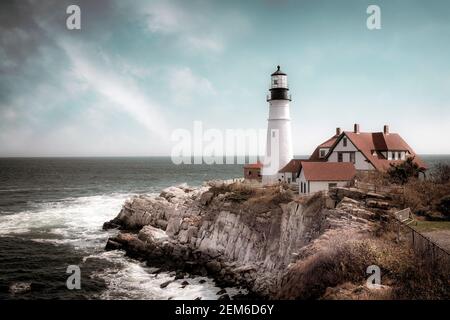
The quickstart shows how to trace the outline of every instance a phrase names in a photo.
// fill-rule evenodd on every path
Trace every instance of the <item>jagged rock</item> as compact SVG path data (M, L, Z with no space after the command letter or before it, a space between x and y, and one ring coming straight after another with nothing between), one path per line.
M382 209L386 210L390 208L390 204L388 202L384 201L380 201L371 199L367 199L366 202L366 206L370 208L375 208Z
M365 201L367 194L352 190L336 188L332 197L340 201L335 208L326 208L321 197L305 203L294 201L279 204L268 201L262 195L260 199L249 199L245 201L229 201L226 193L213 196L207 185L197 188L190 188L184 185L164 189L160 195L147 195L135 197L126 202L118 216L113 221L121 225L121 229L132 230L138 234L122 233L110 240L108 247L122 247L130 256L140 256L147 260L147 264L159 267L158 263L164 263L183 271L198 275L211 275L224 286L231 285L242 285L251 292L266 297L274 297L279 286L289 266L315 252L320 244L346 232L361 235L370 230L374 213L367 208Z
M147 225L142 228L139 232L138 237L141 241L146 242L157 243L161 243L168 240L169 238L166 233L166 232L161 229L156 228L150 225Z
M206 267L210 272L215 273L219 272L221 269L221 264L217 260L213 260L206 263Z
M227 293L228 292L224 289L222 289L216 293L216 295L220 295L219 296Z
M219 300L231 300L230 296L227 294L223 294L225 295L221 295L218 299Z
M209 191L204 193L203 193L200 199L200 203L203 205L208 205L210 203L214 196L214 193Z
M18 282L11 284L9 288L9 292L13 294L20 294L25 293L31 291L31 283L29 282Z
M173 280L170 280L165 282L161 284L160 283L160 288L162 288L162 289L167 287L167 286L173 282Z
M109 251L112 250L122 249L123 247L123 245L118 242L111 239L108 239L107 243L105 247L105 250Z
M185 277L185 273L183 272L177 272L175 276L175 280L184 279Z
M184 288L188 285L189 285L189 282L188 281L184 281L181 283L181 287Z

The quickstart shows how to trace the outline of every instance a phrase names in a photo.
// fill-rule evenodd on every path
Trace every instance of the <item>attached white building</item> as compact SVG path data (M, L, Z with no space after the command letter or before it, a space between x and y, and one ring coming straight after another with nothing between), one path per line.
M301 162L304 160L298 159L293 159L281 169L279 170L278 175L278 179L280 182L291 183L296 183L301 166Z
M299 186L299 194L308 194L327 190L333 187L347 186L353 179L356 173L353 163L345 162L324 162L302 161L298 180Z

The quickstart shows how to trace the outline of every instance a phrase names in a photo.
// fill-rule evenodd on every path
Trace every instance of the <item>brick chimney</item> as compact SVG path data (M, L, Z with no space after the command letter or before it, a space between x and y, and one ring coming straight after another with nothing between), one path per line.
M339 136L341 133L341 129L342 128L338 127L336 129L336 136Z
M388 135L389 133L389 125L384 125L384 129L383 130L384 134Z
M354 124L354 133L359 134L360 132L360 128L359 124Z

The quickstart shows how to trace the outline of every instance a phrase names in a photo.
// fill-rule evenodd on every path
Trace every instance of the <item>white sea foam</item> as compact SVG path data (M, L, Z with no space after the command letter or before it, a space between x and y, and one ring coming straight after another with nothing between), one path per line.
M61 201L37 204L34 209L14 214L4 215L0 216L0 235L16 234L32 232L41 236L34 240L41 242L67 243L71 244L76 248L96 247L104 244L109 233L102 231L102 224L107 221L115 217L120 210L123 203L130 195L126 194L113 194L109 195L99 195L86 197L72 198L68 198ZM52 234L54 237L47 237Z
M110 268L94 274L93 277L97 277L106 281L108 288L98 297L102 299L137 299L154 300L158 299L165 300L169 299L178 300L191 300L197 298L204 300L214 300L218 298L217 292L221 289L215 285L212 279L205 277L199 277L174 280L174 276L167 272L163 272L156 274L151 273L156 269L147 267L144 263L139 263L124 256L123 252L119 251L109 251L87 257L84 259L95 258L102 258L114 262L121 261L121 266L117 268ZM226 288L227 293L231 296L243 291L233 288ZM168 281L173 281L163 289L159 286ZM182 283L186 280L189 284L183 288Z
M115 217L119 212L124 201L132 195L129 194L112 194L73 198L68 198L55 202L33 204L32 209L18 213L0 216L0 236L31 234L33 241L41 243L51 243L57 245L65 244L92 253L85 257L84 262L91 258L105 259L111 262L112 267L95 272L92 276L102 279L106 282L108 288L97 297L103 299L194 299L198 297L204 299L218 299L216 293L220 290L211 279L203 277L174 281L165 288L160 288L161 284L174 278L167 273L152 274L152 269L139 262L125 257L123 251L103 251L107 238L118 231L111 231L107 232L102 230L103 223ZM235 289L226 289L230 296L239 292ZM182 281L189 281L189 286L181 287ZM200 283L203 278L206 282Z

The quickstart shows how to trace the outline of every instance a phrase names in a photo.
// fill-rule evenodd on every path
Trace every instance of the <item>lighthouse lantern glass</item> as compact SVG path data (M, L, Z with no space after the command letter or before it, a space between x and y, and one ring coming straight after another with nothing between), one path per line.
M272 82L271 87L274 88L287 88L287 76L285 75L273 75L272 78Z

